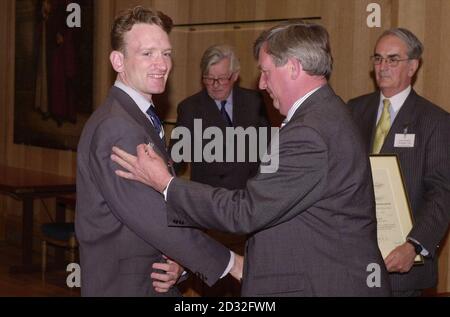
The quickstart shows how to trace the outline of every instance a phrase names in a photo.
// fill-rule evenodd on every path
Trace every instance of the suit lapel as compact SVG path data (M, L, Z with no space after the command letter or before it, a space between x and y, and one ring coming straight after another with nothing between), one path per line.
M405 133L411 132L411 128L416 120L417 114L416 112L417 110L415 106L417 96L414 90L411 91L401 108L394 121L391 127L384 143L380 151L384 153L389 153L398 152L400 148L394 148L395 134Z
M167 151L165 145L157 133L155 129L146 116L142 112L130 96L120 89L114 86L111 88L111 92L125 111L140 125L149 133L152 142L156 147L156 152L167 160L168 160Z
M368 153L371 153L371 148L372 150L375 135L376 127L376 123L378 110L380 99L380 92L376 92L370 96L367 104L364 111L363 116L362 122L365 123L365 130L364 137L369 141L365 143L368 144Z
M246 123L244 120L249 117L246 113L248 109L244 103L243 99L242 101L242 96L238 87L234 87L233 90L233 106L232 110L233 114L233 118L232 119L234 128L235 127L240 126L244 127L248 125Z

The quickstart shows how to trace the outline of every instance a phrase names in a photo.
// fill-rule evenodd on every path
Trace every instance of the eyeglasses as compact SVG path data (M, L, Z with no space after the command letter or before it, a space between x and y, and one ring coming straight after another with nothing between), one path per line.
M217 78L207 77L203 77L203 80L205 84L213 86L217 81L220 85L224 85L228 83L231 79L234 73L232 73L228 78L224 77Z
M409 59L411 58L401 59L399 57L393 56L389 56L385 58L381 56L377 55L373 55L375 56L371 56L371 60L374 65L380 65L384 61L386 62L388 66L393 67L394 67L398 66L399 62L411 60Z

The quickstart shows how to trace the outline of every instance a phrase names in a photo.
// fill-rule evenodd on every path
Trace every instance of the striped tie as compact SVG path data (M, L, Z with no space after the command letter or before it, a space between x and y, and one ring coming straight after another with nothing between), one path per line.
M159 136L160 135L161 137L162 128L162 124L155 111L153 104L152 103L148 109L147 109L146 113L149 115L150 119L151 122L155 129Z

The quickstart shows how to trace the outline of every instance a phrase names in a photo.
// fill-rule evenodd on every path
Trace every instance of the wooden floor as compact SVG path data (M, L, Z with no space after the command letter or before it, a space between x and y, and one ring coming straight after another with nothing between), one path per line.
M80 297L80 290L76 288L72 289L66 286L66 280L68 273L63 269L56 271L47 272L45 276L45 281L42 280L42 276L40 272L34 273L20 273L11 274L8 268L12 265L20 263L20 249L9 245L4 242L0 242L0 296L25 297ZM40 255L36 254L34 258L34 263L39 263L40 259Z

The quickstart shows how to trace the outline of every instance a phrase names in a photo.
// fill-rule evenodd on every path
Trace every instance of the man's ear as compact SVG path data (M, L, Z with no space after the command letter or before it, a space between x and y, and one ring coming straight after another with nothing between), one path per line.
M237 71L233 73L231 80L233 83L236 82L239 77L240 72L238 71Z
M420 63L419 60L415 59L413 59L409 61L409 64L408 75L411 79L412 78L418 69Z
M292 58L290 58L288 61L288 65L290 74L290 78L295 80L300 74L302 70L302 66L298 59Z
M124 56L122 52L118 51L112 51L110 54L110 61L113 68L117 73L122 73L124 70Z

